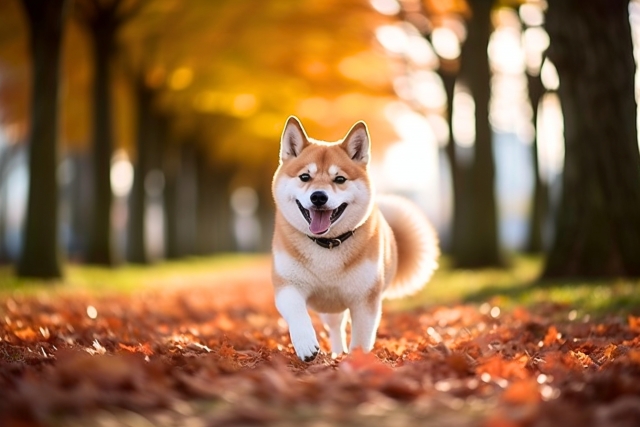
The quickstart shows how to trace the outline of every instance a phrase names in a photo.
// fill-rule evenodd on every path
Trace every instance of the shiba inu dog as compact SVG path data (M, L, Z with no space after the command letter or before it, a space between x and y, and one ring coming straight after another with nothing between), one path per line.
M368 170L370 155L370 135L364 122L357 122L340 142L328 143L309 138L297 118L291 116L286 123L281 139L280 164L274 176L272 187L276 208L272 272L276 307L288 325L292 344L299 358L306 361L314 360L319 350L319 344L307 308L317 311L329 332L332 353L339 354L347 351L345 328L349 315L351 319L350 351L359 347L366 352L372 350L380 319L382 299L410 295L422 288L436 269L439 252L436 234L420 210L405 198L387 196L376 198Z

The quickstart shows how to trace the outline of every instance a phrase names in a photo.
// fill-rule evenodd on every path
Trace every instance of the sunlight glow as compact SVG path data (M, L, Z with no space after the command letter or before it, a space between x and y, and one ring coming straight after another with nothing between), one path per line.
M544 14L543 5L539 2L530 2L524 4L520 6L519 10L519 14L520 18L525 25L532 27L540 26L544 24Z
M401 54L405 52L406 47L408 44L408 35L404 29L397 25L384 25L377 28L375 32L376 37L380 44L389 52L397 54Z
M403 100L407 101L411 101L413 98L413 93L409 76L405 75L399 75L394 78L392 82L393 88L398 97Z
M256 250L260 243L261 227L256 215L259 204L259 200L257 192L252 187L239 187L233 191L230 202L234 213L234 233L238 249L242 251L249 251Z
M541 72L541 76L542 82L544 86L547 90L557 90L560 84L559 77L556 69L553 63L546 57L542 65Z
M96 319L98 315L97 309L94 306L90 305L86 307L86 310L87 316L92 319Z
M248 117L255 113L258 107L258 102L256 96L252 94L239 94L233 99L232 110L233 115L239 117Z
M175 70L171 75L169 81L169 85L172 90L178 91L186 88L192 83L193 77L193 72L191 68L186 67L182 67Z
M504 73L514 74L521 73L524 69L524 53L521 47L520 42L521 37L518 31L510 27L502 27L495 30L491 37L488 48L488 52L492 68L496 71Z
M522 37L522 45L524 49L525 60L525 64L527 71L530 75L537 76L540 72L544 51L548 48L550 40L546 31L541 27L532 27L525 30Z
M463 147L470 147L474 145L476 136L475 129L475 103L471 94L467 89L457 84L453 102L453 131L455 143Z
M411 78L412 82L412 92L416 101L426 108L435 110L444 108L446 106L447 98L441 79L435 71L420 71L413 74Z
M493 129L497 131L512 133L516 134L521 142L530 143L533 139L535 130L532 121L532 111L528 96L528 91L527 80L523 73L513 74L496 73L492 80L492 95L490 103L490 119Z
M401 7L397 0L370 0L371 6L378 12L385 15L392 16L396 15L401 12Z
M302 117L306 117L319 122L323 120L330 112L331 106L331 102L325 98L319 97L313 97L301 100L298 105L296 110L298 115Z
M133 167L125 151L121 149L114 154L111 166L110 177L112 191L115 197L124 197L128 195L133 185L134 173Z
M437 142L440 147L445 147L449 141L449 127L446 119L442 115L438 114L428 114L426 117L431 127Z
M555 176L561 172L563 166L564 156L564 127L562 111L559 98L556 93L546 93L540 101L540 106L538 124L538 153L540 168L540 175L545 182L549 182L553 180Z
M440 57L451 60L458 58L461 52L460 40L454 31L454 30L448 27L439 27L434 29L431 36L434 50Z
M429 123L426 118L409 107L405 103L399 102L392 102L385 109L385 116L390 121L394 128L395 132L399 135L402 140L413 140L417 139L422 140L425 138L432 140L432 131Z
M392 145L387 149L383 165L386 185L388 186L388 190L403 191L417 191L421 190L430 183L437 182L437 167L436 158L429 144L424 141L422 142L414 140L410 141L403 141ZM425 140L434 136L426 134Z
M417 65L426 67L430 69L436 69L439 65L439 60L432 46L425 38L420 35L410 35L407 41L406 55Z

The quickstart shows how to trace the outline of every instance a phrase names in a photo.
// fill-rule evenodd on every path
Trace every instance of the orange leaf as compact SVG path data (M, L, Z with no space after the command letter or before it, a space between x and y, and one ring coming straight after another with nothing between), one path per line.
M128 351L132 353L134 353L137 351L136 347L130 346L120 343L118 344L121 349Z
M340 366L344 369L354 371L365 371L383 375L393 373L392 369L388 366L382 363L376 356L371 353L365 353L359 348L357 348L345 358Z
M617 349L618 346L612 343L611 343L604 349L603 354L605 358L605 359L610 360L613 358L614 354L614 353Z
M640 350L636 349L632 349L634 350L630 350L627 354L628 359L629 358L632 363L640 365Z
M501 414L493 414L486 419L482 425L485 427L518 427L521 425L514 421L507 418Z
M147 356L150 356L154 354L154 353L149 343L144 343L146 344L139 344L139 346L138 351L143 354Z
M518 405L536 403L540 401L540 395L537 382L532 379L517 381L508 386L502 395L502 400L508 403Z
M577 359L584 369L585 368L586 368L594 366L595 364L591 358L589 356L582 352L578 351L574 352L575 351L570 351L570 355Z
M543 341L545 346L549 346L557 342L558 342L558 338L559 334L557 328L553 325L548 328L548 329L547 333Z
M34 340L37 336L36 332L35 332L32 328L28 327L26 328L14 331L15 336L24 341L30 341Z

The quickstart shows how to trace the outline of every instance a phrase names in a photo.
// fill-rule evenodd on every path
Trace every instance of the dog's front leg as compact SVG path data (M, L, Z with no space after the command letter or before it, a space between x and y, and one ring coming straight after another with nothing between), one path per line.
M376 334L379 325L381 314L381 300L377 299L376 301L368 303L362 303L350 308L352 326L352 330L350 346L350 352L357 348L361 348L365 352L371 351L375 342Z
M319 344L307 308L305 299L298 289L293 286L286 286L277 291L275 298L275 304L279 312L287 323L289 327L291 341L297 354L300 359L306 362L312 361L318 353L319 349Z
M347 310L339 313L323 313L319 315L328 331L331 344L331 350L333 355L339 355L347 351L346 340L346 334L345 330L347 319Z

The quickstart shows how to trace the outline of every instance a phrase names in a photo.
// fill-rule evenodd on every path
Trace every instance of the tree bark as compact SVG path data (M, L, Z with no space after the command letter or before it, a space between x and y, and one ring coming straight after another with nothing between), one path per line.
M450 253L455 260L460 245L461 217L462 200L463 192L462 194L461 165L458 163L453 128L453 102L456 76L445 71L440 71L439 74L443 82L447 100L447 113L448 133L449 139L445 148L445 152L449 163L451 182L451 190L453 202L450 239Z
M197 157L195 143L192 136L182 144L181 148L179 173L177 177L176 205L177 229L177 255L182 256L197 255L196 241L198 232L197 228L198 214L197 176L196 172L197 166Z
M140 77L135 83L135 92L137 107L137 125L136 148L137 153L133 186L129 198L129 212L127 258L129 262L145 264L149 262L146 249L145 238L145 223L146 201L145 179L151 169L151 159L155 144L154 140L155 136L152 107L152 93Z
M22 0L30 24L31 52L33 60L32 97L29 142L29 190L23 249L16 271L20 277L33 277L49 279L61 277L62 271L59 255L58 224L58 197L57 174L59 110L59 90L62 38L67 8L67 0L52 0L45 2L34 0Z
M544 241L544 233L547 216L548 206L548 188L547 183L542 180L540 173L538 147L538 129L537 127L539 103L545 91L542 83L540 74L535 76L527 74L528 88L528 94L533 112L534 137L532 145L532 152L534 179L534 189L532 197L532 204L529 222L529 230L525 252L534 254L542 252L545 246Z
M165 185L163 201L164 205L165 221L165 257L168 259L175 259L180 257L179 237L178 232L179 228L178 209L178 180L180 164L179 163L179 151L171 147L166 135L161 135L161 141L163 156L163 170L165 178Z
M455 266L461 268L500 267L504 265L499 244L497 212L494 183L495 179L495 168L493 150L492 132L489 121L489 106L491 87L489 63L487 50L491 29L491 12L493 1L485 0L470 0L469 4L473 15L468 27L468 37L463 49L461 60L461 73L470 90L475 102L475 125L476 137L473 163L469 172L469 193L464 197L470 197L471 213L465 216L468 226L459 225L464 231L461 235L459 247L456 249Z
M564 115L565 137L565 155L562 196L558 213L556 237L543 273L543 278L574 277L593 278L597 277L640 276L640 170L640 154L638 149L634 84L635 67L627 0L550 0L546 25L551 41L548 54L558 70L560 80L559 95Z
M207 255L215 252L215 227L216 205L216 194L218 185L215 181L212 168L209 164L206 154L202 149L198 150L196 176L197 190L197 219L196 250L199 255Z
M89 24L89 29L93 44L94 66L93 104L94 112L92 144L94 198L92 220L87 258L87 263L103 265L114 265L114 258L111 231L111 217L112 195L110 180L111 159L113 148L113 130L111 86L111 61L114 51L116 24L108 17L103 17Z

